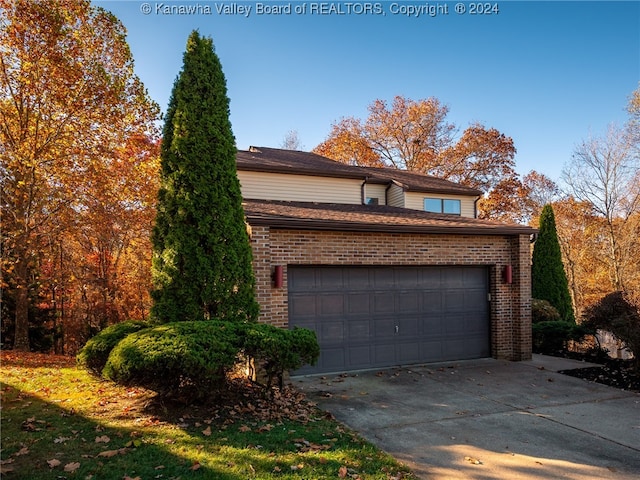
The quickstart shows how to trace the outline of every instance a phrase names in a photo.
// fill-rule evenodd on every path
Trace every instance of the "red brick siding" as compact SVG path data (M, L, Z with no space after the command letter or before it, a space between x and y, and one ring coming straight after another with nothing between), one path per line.
M257 289L257 299L261 306L260 321L287 328L288 324L288 310L287 265L479 265L488 266L490 271L492 356L499 359L522 360L531 358L531 329L530 294L531 288L529 242L528 235L512 236L400 234L314 231L272 229L261 226L252 226L252 241ZM284 268L284 287L277 289L272 287L271 278L272 268L281 264ZM513 265L513 283L508 285L503 282L502 272L505 265Z

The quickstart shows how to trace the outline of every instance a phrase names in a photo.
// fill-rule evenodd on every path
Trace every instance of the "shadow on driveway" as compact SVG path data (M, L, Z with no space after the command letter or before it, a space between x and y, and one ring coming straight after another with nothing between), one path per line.
M411 468L419 478L473 479L640 479L640 394L624 391L559 374L558 370L588 366L582 362L535 355L529 362L511 362L487 359L334 375L293 377L292 383L340 421Z

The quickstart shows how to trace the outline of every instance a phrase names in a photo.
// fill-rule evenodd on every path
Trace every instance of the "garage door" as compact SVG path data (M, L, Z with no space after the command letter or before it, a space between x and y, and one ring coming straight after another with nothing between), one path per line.
M490 323L488 303L488 273L486 267L430 267L288 266L289 325L307 328L316 331L321 350L319 361L315 367L306 366L294 373L301 374L343 371L452 360L490 357Z

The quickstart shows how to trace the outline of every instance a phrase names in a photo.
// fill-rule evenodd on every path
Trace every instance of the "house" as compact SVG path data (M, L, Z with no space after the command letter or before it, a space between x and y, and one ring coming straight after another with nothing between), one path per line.
M477 219L476 205L483 192L434 177L398 170L350 166L307 152L252 147L237 154L237 171L243 195L245 214L250 226L258 300L261 306L261 320L284 328L303 327L315 330L322 351L317 366L306 366L297 373L333 372L488 357L512 360L531 359L531 306L530 239L536 230L524 226Z

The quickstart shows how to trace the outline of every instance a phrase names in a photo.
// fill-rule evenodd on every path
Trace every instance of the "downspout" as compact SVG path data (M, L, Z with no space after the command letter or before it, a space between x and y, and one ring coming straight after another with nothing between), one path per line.
M477 204L481 197L479 195L474 201L474 218L477 218Z
M367 178L369 177L365 177L361 185L361 204L364 205L366 204L365 199L366 201L365 194L365 186L367 182Z

